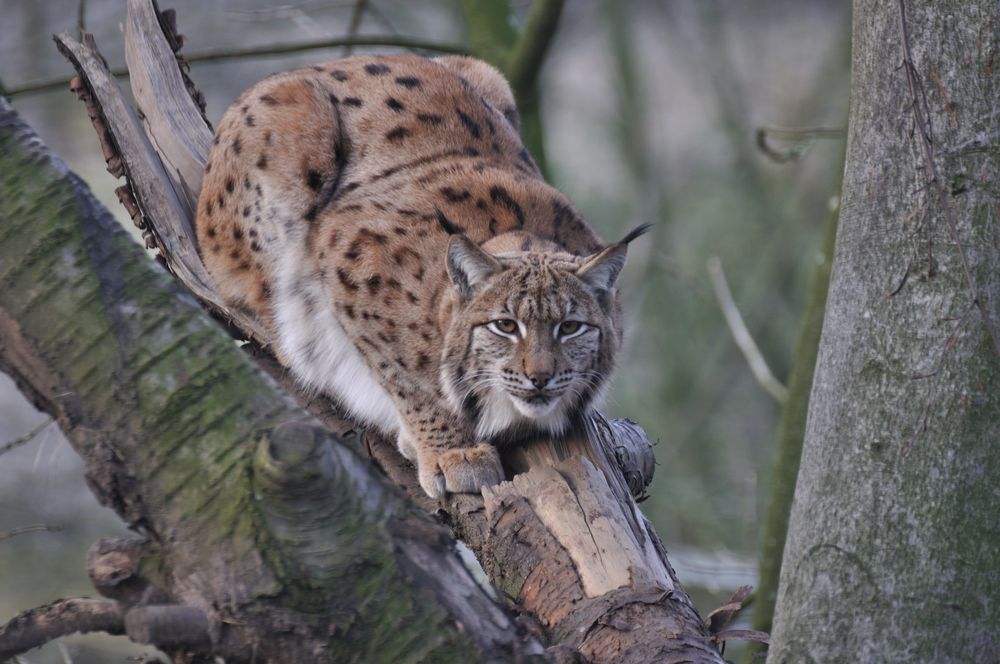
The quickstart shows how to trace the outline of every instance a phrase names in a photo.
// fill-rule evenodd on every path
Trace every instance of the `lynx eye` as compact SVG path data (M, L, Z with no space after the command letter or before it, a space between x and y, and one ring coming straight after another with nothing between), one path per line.
M515 335L519 332L519 327L516 320L511 319L498 319L488 323L488 328L495 333L504 336L510 336Z
M556 329L557 336L566 339L571 338L583 333L586 329L587 325L579 321L567 320L559 324Z

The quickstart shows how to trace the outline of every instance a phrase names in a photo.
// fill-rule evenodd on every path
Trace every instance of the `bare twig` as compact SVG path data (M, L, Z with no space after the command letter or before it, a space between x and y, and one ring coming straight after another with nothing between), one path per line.
M86 0L79 0L78 5L77 20L78 34L79 38L83 39L83 35L86 31Z
M77 632L106 632L112 634L123 634L125 630L124 617L120 606L114 601L71 598L59 600L51 604L23 612L4 625L0 626L0 662L60 637Z
M766 126L761 126L756 129L756 144L759 150L775 162L784 163L800 160L818 139L841 139L846 132L841 128L817 127L789 128ZM770 138L789 141L793 141L792 146L784 151L778 150L771 146L768 140Z
M63 529L58 526L54 526L46 524L32 524L25 526L17 527L7 531L0 531L0 541L6 540L24 534L34 532L58 532Z
M2 455L30 442L55 420L49 418L37 426L31 431L23 436L15 439L0 446L0 455Z
M191 54L184 57L189 64L227 60L287 55L305 51L345 46L364 47L389 47L454 54L468 54L468 49L459 45L442 43L396 35L379 35L373 36L364 35L347 38L323 39L290 44L280 44L272 46L231 49L222 49ZM68 78L45 80L9 88L0 88L0 93L10 97L66 89L72 80ZM127 68L118 67L111 70L112 75L118 78L128 77Z
M254 57L261 57L290 54L310 50L333 48L345 46L360 47L393 47L456 54L468 54L468 49L462 45L444 43L397 35L354 35L356 36L308 41L290 44L280 44L268 47L251 47L239 49L223 49L188 55L186 58L189 63L205 62Z
M520 99L536 80L558 24L564 0L534 0L519 36L508 56L504 71L516 96Z
M354 0L344 0L339 2L305 2L294 4L271 5L259 8L233 8L225 10L226 14L244 20L255 20L268 21L293 17L308 11L314 11L328 9L343 9L354 5Z
M737 345L745 357L754 376L763 389L780 403L784 403L788 396L788 390L772 373L743 321L730 292L719 257L713 257L708 260L707 265L715 294L727 324Z
M958 251L965 279L973 301L979 310L984 324L993 344L995 352L1000 356L1000 344L995 327L990 318L984 301L971 271L964 246L960 240L957 221L946 192L942 184L937 168L931 134L930 116L926 111L926 99L911 55L906 17L906 9L905 0L899 0L899 18L903 56L903 64L911 97L911 107L926 166L925 180L928 185L933 187L938 198L949 229L949 234Z
M357 0L353 8L346 37L350 38L356 36L360 27L363 17L367 7L367 0ZM352 53L353 45L347 45L343 47L342 56L347 57Z

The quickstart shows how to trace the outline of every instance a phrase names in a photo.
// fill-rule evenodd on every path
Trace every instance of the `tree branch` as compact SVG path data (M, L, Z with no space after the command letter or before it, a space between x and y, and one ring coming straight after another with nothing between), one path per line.
M24 435L8 442L0 446L0 455L7 453L21 446L30 442L54 421L50 418L41 423L31 431Z
M115 635L125 634L124 615L119 605L114 601L76 598L69 598L23 612L4 625L0 627L0 661L6 660L58 638L75 633L104 632Z
M532 4L519 36L505 59L504 71L518 99L522 99L535 83L553 37L556 31L565 0L535 0Z
M788 390L773 374L746 326L732 298L719 257L709 258L707 265L714 291L727 324L735 342L745 358L754 376L761 387L779 403L786 402L788 395Z
M442 43L396 35L375 36L357 35L358 36L336 38L260 47L225 49L195 53L185 56L188 63L214 62L237 59L245 59L289 55L311 50L344 47L395 47L420 51L454 54L468 54L468 49L459 45ZM1 94L12 97L45 92L67 88L71 82L70 78L61 77L0 89ZM127 78L129 73L126 67L111 68L111 74L117 78Z

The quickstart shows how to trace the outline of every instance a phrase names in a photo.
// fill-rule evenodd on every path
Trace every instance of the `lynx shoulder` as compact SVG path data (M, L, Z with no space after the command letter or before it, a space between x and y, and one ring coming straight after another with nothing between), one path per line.
M545 182L519 139L517 110L508 84L491 66L472 58L356 57L272 76L246 91L227 111L218 126L198 205L196 225L200 254L229 305L251 311L270 332L277 356L304 385L337 398L354 418L397 438L400 451L416 464L421 485L433 497L451 492L473 492L504 479L496 447L536 434L560 435L598 399L610 376L622 333L615 284L630 238L606 247L563 195Z

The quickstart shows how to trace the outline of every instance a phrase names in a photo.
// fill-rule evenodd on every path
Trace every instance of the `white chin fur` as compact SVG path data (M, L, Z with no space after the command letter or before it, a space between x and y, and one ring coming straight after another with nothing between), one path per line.
M559 404L559 399L552 399L542 404L534 404L516 397L511 397L511 401L518 412L525 417L529 419L538 419L547 417L556 409Z
M520 429L529 429L547 431L554 435L559 435L566 429L568 422L561 399L555 399L544 405L533 405L511 396L505 391L498 389L491 389L485 394L480 396L481 409L476 434L480 440L489 440L504 432Z

